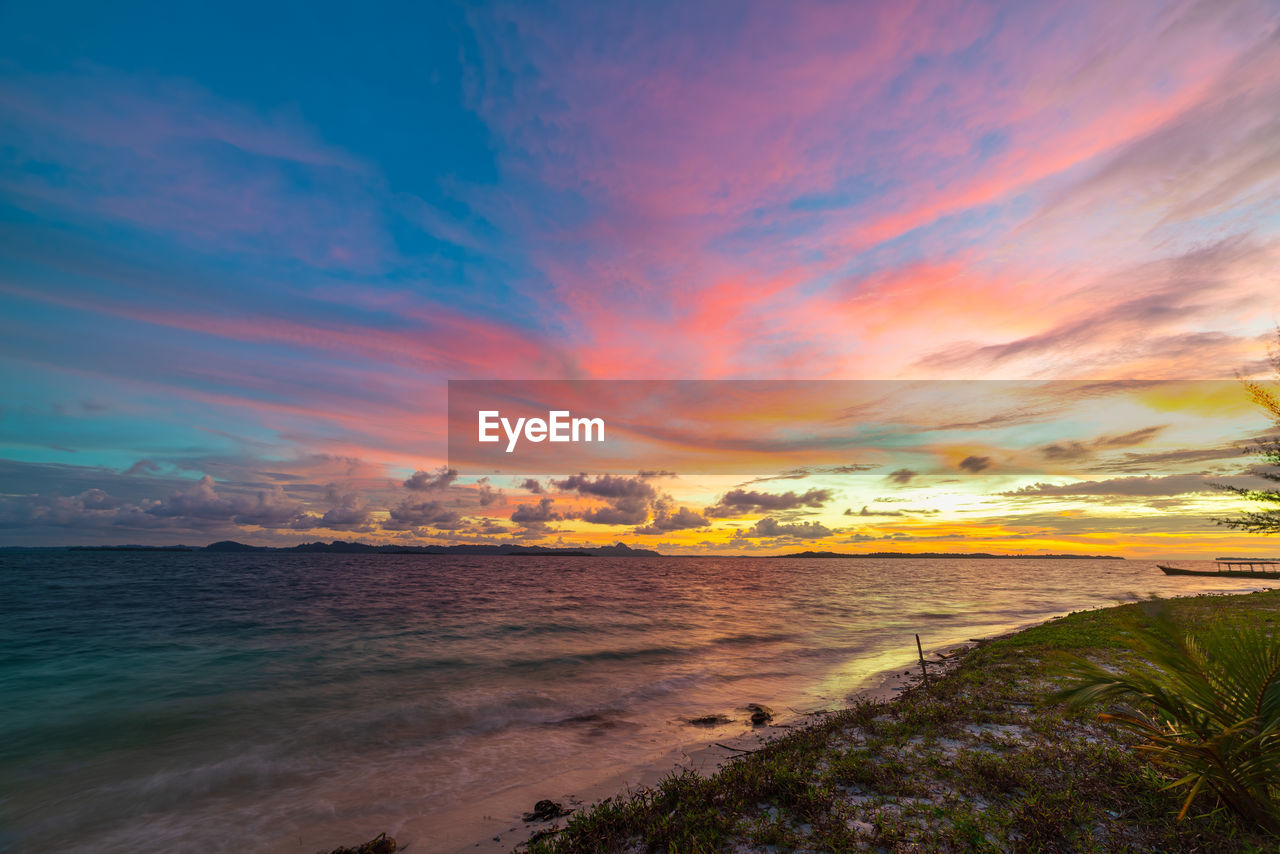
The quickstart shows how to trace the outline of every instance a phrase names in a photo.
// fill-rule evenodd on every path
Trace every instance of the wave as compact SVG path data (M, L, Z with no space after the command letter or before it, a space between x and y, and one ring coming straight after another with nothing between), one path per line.
M743 633L720 637L712 640L710 644L714 646L731 646L765 644L784 642L795 640L798 636L793 633L770 633L766 634L750 633Z

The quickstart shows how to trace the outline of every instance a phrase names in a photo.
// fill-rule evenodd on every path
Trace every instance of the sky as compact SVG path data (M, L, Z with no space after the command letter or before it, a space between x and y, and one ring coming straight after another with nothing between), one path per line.
M895 2L439 4L366 7L329 4L2 4L0 30L0 545L247 542L277 545L336 538L376 543L631 544L673 553L773 554L803 549L1052 552L1192 557L1276 552L1274 541L1230 532L1210 520L1243 507L1211 483L1252 484L1242 447L1274 426L1231 389L1235 377L1267 376L1280 308L1280 10L1274 2ZM448 380L753 380L1132 381L1123 423L1048 422L1019 448L1039 451L1040 466L1002 469L1007 431L966 437L971 453L931 436L935 469L883 460L868 469L846 455L753 455L750 473L691 468L497 474L451 466L447 446ZM954 421L940 411L877 421L889 434L920 436ZM1213 390L1162 396L1146 382L1214 380ZM717 397L703 402L704 424L729 424L735 410ZM813 412L800 407L775 411L807 437Z

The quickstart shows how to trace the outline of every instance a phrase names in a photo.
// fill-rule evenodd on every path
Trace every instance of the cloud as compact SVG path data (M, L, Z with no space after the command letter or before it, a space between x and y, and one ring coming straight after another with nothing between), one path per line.
M114 528L139 531L206 532L229 532L240 526L288 529L303 517L302 505L275 486L257 490L220 493L212 477L205 475L198 481L186 484L160 500L149 498L128 499L96 487L86 489L73 496L27 495L0 500L0 527L22 529L49 527L76 529L97 529ZM109 473L123 485L134 480L128 475Z
M755 478L747 483L760 483L779 480L798 480L807 478L814 475L831 474L847 475L852 474L860 474L874 469L878 466L867 464L840 464L842 465L814 466L803 466L787 470L774 475Z
M682 505L673 511L670 501L662 501L655 508L652 522L644 527L635 528L635 534L659 534L676 530L693 529L707 527L710 523L706 516Z
M403 482L403 486L411 490L420 491L436 491L446 489L458 478L459 474L457 470L443 466L433 472L417 471L409 478Z
M389 511L390 522L384 526L395 530L430 526L444 530L454 530L463 524L459 513L434 500L415 502L411 499L407 499Z
M908 484L913 478L917 476L918 472L906 468L902 468L892 472L888 475L886 479L894 483L901 484Z
M132 530L145 530L173 527L174 519L150 515L137 505L128 503L100 489L87 489L75 496L23 496L0 501L0 527L24 532L32 529L52 527L79 532L117 527Z
M604 475L592 478L585 474L577 474L561 480L553 480L551 484L563 491L575 491L581 494L609 498L655 498L657 493L654 487L648 483L643 476L630 477L626 476Z
M1001 494L1010 497L1072 496L1079 495L1112 496L1166 496L1193 493L1205 493L1215 491L1209 479L1202 475L1192 474L1156 476L1149 475L1057 484L1039 483Z
M1090 448L1080 442L1069 441L1053 443L1042 446L1038 449L1041 454L1046 460L1055 461L1064 461L1081 459L1091 454Z
M527 478L521 482L519 489L520 488L534 494L538 494L539 495L544 493L544 488L540 482L533 478Z
M992 466L992 459L986 456L970 455L961 460L958 466L961 470L976 474Z
M674 473L666 471L642 471L634 476L602 475L594 477L583 474L573 475L563 479L551 481L552 486L560 490L594 498L605 499L605 505L565 514L564 518L571 518L602 525L637 525L636 533L657 533L690 528L705 527L708 523L705 516L685 507L676 508L675 503L669 494L661 493L649 481L655 478L674 477Z
M137 461L124 472L125 475L133 475L138 474L153 473L160 470L160 466L151 460L143 458Z
M1096 470L1121 472L1136 471L1145 472L1165 466L1174 466L1191 463L1216 462L1239 459L1243 450L1237 446L1220 446L1215 448L1201 449L1187 449L1163 452L1143 453L1127 453L1119 460L1106 462L1098 465Z
M341 530L371 530L371 513L368 506L368 501L356 493L337 493L336 488L331 485L329 499L335 502L334 506L324 513L316 527L329 528Z
M872 517L900 517L910 515L903 511L897 510L869 511L868 506L864 505L859 512L855 513L850 507L845 510L843 515L849 516Z
M77 498L80 504L87 510L111 510L123 506L125 502L111 496L101 489L90 489L80 494Z
M642 476L625 476L603 475L593 478L580 473L561 480L553 480L552 484L557 488L566 491L575 491L582 495L604 498L608 502L606 506L584 511L574 516L588 522L605 525L641 525L647 520L651 509L659 499L658 491Z
M179 517L190 519L225 521L243 525L256 525L264 527L281 527L290 525L298 516L302 506L287 496L281 487L275 486L249 494L222 495L217 492L213 478L206 475L194 484L174 493L166 499L145 505L145 512L158 517Z
M1280 249L1246 235L1235 235L1212 244L1116 271L1080 289L1075 300L1080 306L1041 331L1002 343L948 348L919 360L920 368L990 370L1018 362L1039 366L1069 365L1078 373L1114 363L1120 349L1128 366L1145 368L1144 373L1168 376L1225 376L1239 362L1246 340L1218 331L1202 331L1199 327L1220 323L1219 314L1237 312L1258 298L1268 270L1274 268ZM1206 366L1216 366L1206 375Z
M797 509L806 507L819 508L833 498L833 490L822 488L814 488L802 493L791 491L779 494L739 489L731 490L723 495L716 504L706 508L705 512L707 516L723 517L743 515L754 512L766 512Z
M1142 444L1153 438L1166 429L1168 425L1156 425L1121 434L1100 436L1088 442L1074 441L1061 441L1041 446L1038 450L1047 461L1067 461L1084 459L1093 455L1094 451L1130 447Z
M505 493L501 490L496 490L490 485L488 477L484 477L477 480L477 500L480 507L488 506L505 498Z
M645 522L649 515L648 503L620 499L617 503L591 510L583 511L573 516L589 523L605 525L637 525Z
M1274 10L1266 1L1225 4L1197 2L973 5L799 4L780 17L767 5L744 4L732 21L711 21L683 8L659 20L601 8L583 32L566 33L556 16L531 9L477 12L481 62L474 83L476 110L508 141L511 160L577 204L538 219L536 262L605 375L678 375L694 363L707 375L811 376L816 364L833 372L872 369L885 376L919 353L920 342L955 342L964 351L1024 338L1063 317L1080 283L1060 268L1113 268L1164 243L1148 231L1184 203L1182 183L1201 186L1199 172L1217 175L1212 189L1265 206L1274 177ZM1110 211L1132 198L1123 248L1081 261L1077 229L1115 220ZM1080 200L1057 230L1036 222L1033 242L1016 230L1039 208L1054 208L1059 194ZM1194 207L1217 215L1199 233L1247 228L1266 217L1229 217L1229 203ZM1120 337L1097 349L1097 361L1122 366L1143 342ZM1239 351L1229 315L1220 318L1225 340L1198 343ZM1202 110L1193 127L1159 144L1150 142ZM1087 189L1081 185L1133 147L1125 162ZM850 268L853 293L824 294ZM938 274L904 276L922 256Z
M1081 181L1062 189L1039 216L1044 217L1074 217L1089 206L1112 203L1119 198L1137 206L1160 202L1165 227L1196 217L1218 214L1235 206L1247 206L1280 190L1280 166L1276 160L1280 121L1273 108L1280 95L1280 81L1275 73L1274 18L1272 22L1269 45L1242 52L1234 67L1219 78L1200 102L1164 125L1124 146Z
M475 7L474 56L465 96L495 147L473 149L498 177L477 188L460 181L452 204L510 248L495 259L441 252L393 212L406 189L265 100L231 103L196 82L121 73L81 65L73 74L13 72L4 93L17 167L0 178L21 215L3 249L20 253L24 296L50 324L22 324L9 368L113 381L102 393L116 404L97 430L56 425L48 439L117 468L143 451L95 448L99 436L126 435L126 412L146 418L152 399L176 399L187 423L165 416L163 439L140 436L131 448L189 447L204 424L271 439L271 460L324 453L384 461L413 460L442 433L443 417L421 391L446 376L729 376L900 376L933 347L964 375L992 365L1015 375L1149 376L1231 370L1254 353L1275 306L1278 70L1274 2L1008 4L938 9L912 4L799 4L785 13L749 3L729 17L682 6L651 16L600 3L577 28L539 8ZM305 515L358 513L323 504L314 491L337 475L295 477L283 497L191 463L219 487L153 515L143 502L167 494L135 463L132 486L109 484L104 499L77 479L44 491L25 480L16 487L47 511L147 524L285 524L299 495L316 502ZM616 518L660 517L655 496L584 493ZM1044 446L1046 459L1068 459L1090 449L1084 440ZM413 139L386 109L386 138ZM405 281L433 281L430 295L415 295ZM1091 231L1116 226L1117 237L1093 241ZM462 292L482 305L454 310ZM1159 461L1135 456L1124 473ZM889 483L915 482L903 467ZM27 402L5 401L7 417Z
M310 129L277 113L271 116L219 98L191 82L142 74L130 75L95 66L74 73L12 74L7 81L6 110L25 132L13 138L28 156L37 156L47 170L7 174L3 189L22 202L68 218L96 217L176 240L220 249L224 255L257 254L288 257L317 268L376 269L392 244L376 212L382 189L376 173L344 152L324 145ZM245 204L245 192L253 190L253 204Z
M774 475L758 477L746 482L748 484L761 483L780 480L802 480L810 476L813 472L807 467L794 468Z
M545 497L535 504L528 504L517 507L510 516L510 521L517 523L527 528L544 527L548 522L561 520L565 517L552 509L554 502L551 498Z
M773 517L767 517L757 521L752 528L741 531L735 532L734 538L791 538L805 540L815 540L831 536L836 532L816 522L784 523Z
M1144 443L1153 438L1167 428L1168 425L1156 425L1117 435L1107 435L1100 437L1093 442L1094 446L1098 448L1115 448L1136 446Z

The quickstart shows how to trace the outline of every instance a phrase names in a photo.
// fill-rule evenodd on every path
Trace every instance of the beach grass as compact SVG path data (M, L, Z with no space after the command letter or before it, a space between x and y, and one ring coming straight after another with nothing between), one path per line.
M1048 698L1070 685L1073 665L1083 657L1104 667L1120 667L1135 655L1131 630L1134 605L1074 613L967 650L925 687L917 684L890 702L861 701L728 762L714 776L677 772L653 787L599 803L536 833L520 849L531 854L584 854L588 852L853 851L1066 851L1280 852L1280 839L1221 808L1207 794L1196 799L1184 820L1177 819L1182 797L1167 788L1175 778L1140 755L1136 736L1099 718L1105 706L1073 710ZM1209 630L1222 618L1280 627L1280 590L1249 594L1169 599L1169 608L1182 625Z

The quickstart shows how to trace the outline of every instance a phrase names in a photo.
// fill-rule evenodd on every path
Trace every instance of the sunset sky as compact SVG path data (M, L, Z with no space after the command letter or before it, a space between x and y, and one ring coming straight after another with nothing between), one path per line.
M1209 519L1245 508L1209 483L1250 484L1243 447L1273 427L1236 386L1235 376L1268 376L1280 305L1280 9L1274 2L895 2L419 4L392 9L320 4L3 4L0 28L0 545L247 542L280 545L334 538L372 542L628 543L672 553L783 553L797 550L1066 552L1189 557L1280 552L1280 542L1218 528ZM880 438L914 436L910 461L823 451L828 400L751 413L793 440L786 453L712 441L746 416L727 396L700 400L701 429L663 436L664 447L701 458L678 470L641 457L632 471L492 473L449 464L446 441L448 380L753 380L1135 380L1087 419L1067 414L1018 434L1009 413L957 436L954 400L876 415Z

